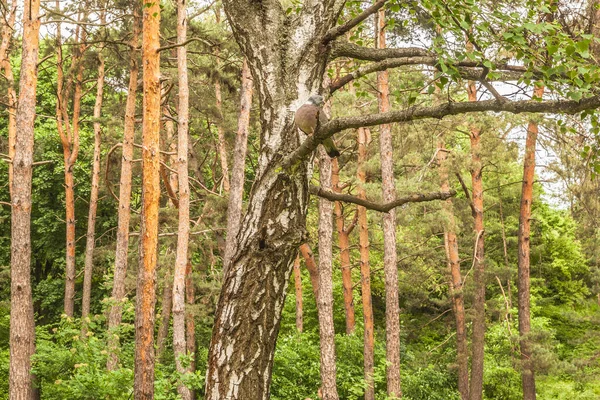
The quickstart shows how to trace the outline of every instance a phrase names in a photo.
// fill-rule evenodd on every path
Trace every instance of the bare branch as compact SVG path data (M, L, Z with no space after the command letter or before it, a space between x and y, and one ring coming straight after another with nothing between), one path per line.
M323 39L323 44L326 44L338 37L343 35L359 24L371 15L378 11L385 4L387 0L379 0L370 7L366 9L360 14L354 18L341 25L335 27L327 32Z
M416 193L404 197L398 198L391 202L382 204L374 202L354 196L340 193L331 192L316 186L310 186L310 192L315 195L325 198L331 201L339 201L356 204L364 207L368 209L386 213L395 208L403 205L407 203L425 202L435 200L444 200L453 196L457 193L453 190L449 192L436 192L425 194Z

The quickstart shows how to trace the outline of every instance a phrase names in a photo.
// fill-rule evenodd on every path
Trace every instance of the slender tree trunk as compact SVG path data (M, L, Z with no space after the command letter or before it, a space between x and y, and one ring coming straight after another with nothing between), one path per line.
M160 79L160 55L158 51L160 44L159 38L160 28L160 3L146 3L143 12L143 83L144 99L143 103L142 204L140 243L140 257L136 297L136 319L134 385L134 399L139 400L152 400L154 395L154 339L156 288L156 275L158 232L158 214L160 194L160 151L159 138L161 110Z
M222 181L223 188L225 192L230 192L230 187L229 172L227 150L224 129L224 121L222 107L222 94L220 77L217 75L214 84L216 102L215 104L218 115L218 120L216 124L218 135L218 150L222 173L223 176ZM219 46L215 46L216 69L220 69L220 50ZM220 24L221 20L220 11L220 7L218 4L215 8L216 23Z
M100 47L98 53L98 67L97 88L94 110L94 121L93 125L94 133L94 147L92 171L92 177L88 219L84 271L84 278L82 302L82 321L83 329L85 332L86 320L90 312L90 307L93 271L93 258L95 246L95 228L98 199L100 174L101 138L102 130L100 121L102 108L105 68L104 58L102 54L103 47ZM101 19L101 23L104 23L104 13L102 12Z
M182 363L181 358L187 354L186 337L185 306L186 284L185 276L188 263L188 246L190 227L190 200L188 170L188 157L189 145L188 141L189 99L187 64L187 50L185 46L179 46L177 50L178 80L179 84L178 103L178 128L177 163L179 194L178 234L176 260L173 287L173 346L176 365L178 373L184 373L190 371ZM187 21L186 0L177 0L177 40L180 44L186 42L187 30ZM192 391L183 384L178 383L178 392L183 400L192 400Z
M474 314L473 321L471 375L469 394L471 400L481 400L483 395L484 348L485 342L485 275L484 252L483 188L482 173L483 167L481 159L481 130L473 125L470 129L471 157L472 199L474 214L475 247L473 264L475 289L474 304ZM469 81L467 90L469 101L477 101L477 92L475 82Z
M319 283L319 279L317 266L310 246L306 242L300 246L300 253L305 261L305 265L308 271L312 286L315 299L318 299Z
M536 394L535 378L532 357L531 342L529 336L531 328L530 313L530 230L531 208L533 197L533 188L535 169L535 156L538 127L536 121L530 121L528 125L524 160L523 179L520 210L518 240L518 315L522 369L523 400L536 400ZM536 86L534 92L534 98L542 98L544 91L544 86Z
M302 288L302 284L300 266L300 255L298 255L294 262L294 281L295 285L296 307L296 327L299 333L303 331L303 305Z
M34 132L38 62L40 21L39 16L40 0L32 0L25 3L23 15L23 29L22 52L19 93L16 118L16 128L19 133L16 137L13 163L11 231L11 276L10 337L9 395L11 400L31 400L34 392L31 370L31 357L35 350L35 339L33 305L30 278L31 256L31 199Z
M231 262L231 257L235 250L236 236L239 231L239 227L241 219L245 177L245 165L250 117L250 112L252 104L253 86L252 77L248 65L247 60L244 59L241 78L240 110L238 120L238 128L234 150L233 162L231 174L231 184L228 203L227 216L227 231L224 260L225 270Z
M398 293L398 277L396 245L396 214L394 208L387 213L383 213L384 255L384 267L386 298L386 362L387 393L390 398L400 398L402 394L400 380L400 317ZM391 128L390 124L380 125L380 155L381 159L383 202L393 201L396 197L395 183L393 167L393 150ZM388 71L377 72L379 112L386 112L390 111L388 76ZM378 12L376 35L377 48L382 49L386 48L385 27L385 11L382 7Z
M340 256L342 279L344 303L346 327L346 334L353 334L355 330L355 315L353 297L353 288L350 253L349 236L354 226L354 221L347 229L345 226L345 219L343 213L341 202L335 202L334 207L340 252ZM332 184L334 192L341 193L341 188L339 182L339 167L338 158L332 159Z
M7 11L4 15L5 23L2 28L2 37L0 47L0 67L4 74L7 85L7 92L8 124L7 128L8 132L8 156L10 160L14 159L15 152L17 96L14 87L14 77L10 60L10 45L14 31L14 27L16 19L17 0L7 1L6 7ZM12 187L13 167L12 162L8 164L9 191L12 193Z
M195 326L194 315L191 309L195 302L195 288L192 273L192 265L189 259L186 268L186 305L187 303L186 312L186 340L187 352L193 356L191 362L190 369L193 373L196 369L196 363L195 359L196 351L196 345Z
M337 391L336 380L335 336L333 318L333 287L332 264L332 234L333 229L332 222L332 203L327 199L319 198L319 266L318 270L319 286L317 306L319 318L321 366L321 387L323 399L328 400L335 400L339 398ZM323 150L319 149L320 184L323 189L330 190L331 186L331 159Z
M455 218L451 199L447 199L443 204L446 223L445 222L444 242L446 253L448 267L450 275L450 283L449 285L456 326L457 361L458 367L458 388L462 400L467 400L469 397L469 379L467 338L465 316L463 284L463 279L461 275ZM441 187L441 191L446 192L450 190L449 180L448 179L447 152L442 138L438 146L437 154L437 158L439 165L439 172Z
M160 321L157 336L156 355L156 359L160 361L162 358L166 345L166 340L168 336L169 329L173 304L173 277L170 268L167 266L164 276L164 283L162 295ZM170 253L171 249L166 250Z
M364 372L367 385L365 392L365 400L374 400L374 383L373 379L374 369L374 321L372 304L370 266L369 253L369 240L367 211L365 207L358 206L359 243L361 278L361 287L363 308L364 328ZM358 128L358 156L357 175L359 183L358 192L358 196L362 198L366 198L366 192L364 186L366 182L366 174L364 170L364 164L367 159L367 146L371 132L366 128Z
M118 362L117 348L119 344L118 337L115 331L121 323L122 313L122 304L125 299L126 290L125 281L127 270L129 239L130 207L131 201L132 166L135 130L135 116L138 70L139 40L141 28L141 8L139 2L133 2L133 24L129 68L130 73L128 91L125 109L124 136L122 147L122 158L119 193L118 218L113 286L111 298L112 302L108 320L109 338L108 342L109 354L106 367L110 370L116 369Z

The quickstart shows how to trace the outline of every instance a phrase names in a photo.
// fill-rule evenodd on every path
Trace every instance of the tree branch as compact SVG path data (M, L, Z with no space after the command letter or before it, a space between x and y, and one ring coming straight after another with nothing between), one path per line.
M354 18L341 25L335 27L327 32L323 39L323 44L326 44L349 31L370 16L379 10L385 4L387 0L379 0L370 7L366 9L360 14Z
M386 213L395 208L403 205L407 203L425 202L435 200L444 200L453 196L457 193L453 190L449 192L436 192L425 194L421 194L417 193L406 196L384 204L374 202L354 196L350 195L332 192L328 191L316 186L310 186L310 193L327 199L331 201L339 201L356 204L364 207L368 209Z

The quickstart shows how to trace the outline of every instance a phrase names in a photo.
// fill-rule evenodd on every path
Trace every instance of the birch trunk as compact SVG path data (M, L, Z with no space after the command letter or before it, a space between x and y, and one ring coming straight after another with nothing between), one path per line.
M133 2L133 23L129 67L129 81L127 98L125 108L124 135L122 147L122 158L119 193L118 218L113 286L111 298L112 302L108 320L108 328L109 332L107 369L112 370L116 369L118 362L117 349L119 344L118 337L115 332L121 323L122 313L122 306L126 293L125 280L127 272L131 194L132 169L135 129L135 115L138 71L139 39L141 28L141 10L139 2Z
M190 227L190 200L188 170L188 159L189 145L188 141L189 97L187 62L187 49L183 45L177 48L177 59L179 88L178 99L177 163L179 194L178 233L175 269L173 284L173 347L177 371L181 374L189 371L182 363L181 358L187 354L186 338L185 304L186 286L186 268L188 264L188 246ZM186 0L177 0L177 42L181 44L186 41L187 31L187 21ZM192 391L183 384L179 382L177 391L183 400L189 400L193 398Z
M158 213L160 194L160 151L159 138L161 110L160 79L160 55L158 51L160 44L159 38L160 24L160 3L154 2L145 4L143 12L143 83L144 99L143 104L142 205L140 241L140 257L136 296L135 346L134 395L135 400L151 400L154 396L154 339L156 288L156 275L158 232Z
M240 110L238 120L238 127L234 151L233 162L231 174L231 184L228 203L227 214L227 231L224 260L224 275L228 265L231 263L231 257L235 250L236 237L238 232L241 219L245 177L245 165L250 117L250 112L252 104L253 86L252 78L248 64L244 59L241 78Z
M318 270L319 288L317 299L317 306L319 323L320 343L320 357L321 385L323 400L335 400L339 398L336 386L336 376L335 335L333 319L333 287L332 264L332 234L333 229L332 222L332 202L323 198L319 198L319 226L318 230L319 242L319 266ZM330 190L331 186L331 159L321 148L319 152L320 184L323 189Z
M533 186L535 175L536 145L538 133L538 124L534 121L530 121L528 125L524 159L523 176L520 210L518 240L518 315L520 342L520 349L522 365L523 400L536 400L536 390L534 368L532 358L531 340L529 336L531 328L530 313L530 239L531 207L533 199ZM536 86L532 97L541 99L544 92L544 86Z
M19 133L16 137L13 163L11 231L11 274L10 341L9 395L12 400L31 400L34 392L31 370L31 357L35 350L35 339L33 305L30 279L31 257L31 199L34 132L38 62L40 21L39 16L40 0L32 0L25 3L23 15L23 32L20 80L16 119L16 128Z
M395 208L383 214L384 254L384 266L386 301L386 365L387 393L390 398L400 398L402 394L400 380L400 321L396 243L396 215ZM380 151L382 178L382 197L384 202L392 202L396 197L393 160L393 152L391 124L380 125ZM379 113L390 111L388 71L377 72ZM378 12L376 35L377 48L382 49L386 48L385 27L385 11L382 7Z
M360 260L362 301L363 305L364 331L364 373L367 386L365 390L365 400L374 400L374 383L373 379L374 369L374 320L372 304L370 267L369 252L369 238L367 212L366 208L358 205L359 244ZM367 128L358 128L358 152L357 175L359 183L358 194L359 198L366 198L366 192L364 186L366 182L366 174L364 170L364 164L367 158L367 146L370 133Z

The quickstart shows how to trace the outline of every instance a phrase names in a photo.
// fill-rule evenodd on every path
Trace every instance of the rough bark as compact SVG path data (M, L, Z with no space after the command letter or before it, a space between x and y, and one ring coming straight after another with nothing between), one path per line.
M235 250L236 237L240 226L245 177L245 165L250 117L250 112L252 104L253 86L252 78L247 60L244 60L241 76L240 110L238 118L238 127L235 145L234 149L233 162L231 173L231 182L227 212L227 232L224 256L224 275L228 266L231 262L231 257Z
M322 399L335 400L339 398L336 385L335 333L333 319L333 286L332 263L332 242L333 228L332 223L333 209L332 204L329 200L321 198L319 202L319 226L318 230L319 260L318 276L319 280L319 289L317 299L317 307L319 323L320 343L320 363ZM320 149L319 166L321 187L329 189L331 185L331 158Z
M107 368L112 371L117 367L118 361L117 349L119 344L118 336L112 332L121 325L122 307L126 292L125 281L127 270L127 261L129 242L129 233L131 194L132 169L135 129L135 115L138 71L139 39L141 28L141 8L139 2L134 2L133 9L133 23L129 67L129 78L128 91L125 108L124 134L122 148L122 158L119 193L118 217L113 285L111 297L112 302L109 314L108 323L109 335L108 346L109 354L107 362Z
M57 25L56 43L57 59L57 92L56 113L57 129L59 133L63 150L64 166L66 225L66 255L65 278L64 311L67 316L74 317L74 307L76 268L75 249L76 242L75 231L75 200L74 167L78 157L79 149L79 121L81 110L81 103L83 92L83 57L86 46L86 30L77 25L75 29L75 40L78 44L73 47L73 53L71 57L71 64L65 80L61 33L61 26L60 21ZM72 109L72 117L69 116L69 99L71 92L73 86ZM87 18L85 12L78 12L78 18L81 22ZM60 11L60 5L57 0L56 9Z
M483 186L482 175L483 167L481 157L481 130L475 126L470 127L471 163L470 170L472 181L472 199L475 240L474 244L473 277L475 288L473 306L474 310L472 334L472 349L471 372L469 395L471 400L481 400L483 395L484 350L485 338L485 279L484 246ZM477 93L476 86L473 81L469 81L467 90L469 102L477 102Z
M452 201L448 198L443 204L443 208L445 220L444 233L444 244L446 252L447 263L450 275L449 290L455 317L456 331L457 358L458 374L458 388L462 400L467 400L469 395L469 378L467 338L465 316L463 284L460 267L460 261L456 231L456 225ZM450 190L448 175L447 154L443 138L438 143L437 156L437 160L439 164L439 173L441 188L442 192Z
M250 65L261 106L261 149L258 159L257 175L248 202L249 206L236 239L237 245L230 267L225 275L216 314L209 354L206 395L207 399L268 399L273 357L283 304L298 246L305 241L306 210L308 198L308 180L312 172L309 166L310 157L302 158L285 172L280 166L283 155L292 153L307 136L293 128L293 113L311 94L320 90L327 57L322 51L319 41L335 23L342 5L339 1L307 1L298 15L287 15L279 1L259 2L248 0L225 0L223 4L235 37ZM293 38L293 42L287 42L281 38Z
M15 151L17 95L14 86L14 77L10 60L10 46L13 34L16 18L17 0L7 1L6 8L6 13L4 14L5 22L2 26L2 36L0 46L0 68L4 74L7 86L7 94L8 122L7 126L8 140L8 156L10 160L14 160ZM8 180L9 190L12 194L12 188L13 166L10 162L8 168Z
M367 386L365 390L365 400L374 400L374 384L373 380L374 366L374 320L372 302L369 251L369 237L368 228L367 209L362 206L358 206L359 245L360 259L361 283L361 288L363 308L364 328L364 373ZM366 181L366 174L364 170L364 164L367 159L367 150L368 138L370 134L366 128L358 128L358 152L357 175L359 183L358 192L358 196L362 198L366 198L366 192L364 188Z
M538 132L538 124L534 121L530 121L528 125L523 167L523 179L520 208L518 242L518 317L520 341L520 348L522 367L523 400L536 400L536 392L534 368L532 358L532 346L529 334L531 329L530 312L530 233L531 207L533 199L533 188L535 169L535 155ZM542 99L544 91L544 86L536 86L534 90L534 97Z
M340 250L340 265L342 277L343 294L344 302L346 329L346 334L353 334L355 330L355 314L353 296L352 269L350 255L350 251L349 236L355 225L356 220L351 223L347 228L345 225L345 219L343 213L342 205L340 201L335 201L334 208L338 238L338 242ZM332 184L333 190L337 193L341 193L341 188L339 182L339 167L338 158L332 159Z
M173 277L169 267L166 269L163 280L164 282L161 303L161 310L160 319L156 342L156 359L161 361L165 348L170 325L172 308L173 308ZM171 248L166 251L171 251Z
M384 242L384 268L386 299L386 365L387 393L390 398L400 398L402 394L400 380L400 317L398 293L398 278L396 244L396 217L395 208L382 215ZM380 126L380 151L382 178L382 196L384 202L392 202L396 197L395 183L393 167L393 153L391 125L385 124ZM390 110L388 75L387 70L377 73L378 98L379 112L384 113ZM376 27L376 47L381 49L386 48L385 27L385 9L379 9Z
M96 97L93 114L94 118L93 128L94 132L94 146L91 189L89 206L84 269L84 277L82 301L82 324L85 332L86 320L90 312L90 308L93 270L93 258L95 247L95 228L99 189L100 171L100 163L101 139L102 129L100 120L101 116L105 73L105 65L104 58L102 54L103 47L98 48L98 74L96 88ZM101 22L104 22L104 13L101 14Z
M16 118L16 128L20 135L16 135L13 163L11 233L11 277L10 338L9 395L12 400L29 400L33 398L33 378L31 372L31 357L35 350L34 317L30 278L31 254L31 198L34 132L38 63L40 21L39 16L40 0L32 0L25 3L23 15L23 29L22 52L19 93Z
M187 49L183 45L177 48L177 59L179 90L178 97L177 164L179 195L178 232L176 259L173 286L173 347L177 371L182 374L190 370L183 365L181 357L187 354L186 337L186 317L185 308L186 282L185 278L188 261L188 245L190 230L190 200L188 170L188 156L189 148L188 137L189 109L189 96L187 62ZM187 31L187 21L186 0L177 0L177 41L180 45L186 41ZM189 400L193 398L192 391L183 384L179 382L177 390L183 400Z
M296 328L299 332L303 332L303 305L302 288L302 284L300 266L300 256L298 255L294 262L294 275L296 307Z
M156 288L156 275L158 232L158 214L160 194L160 151L159 138L161 110L160 79L160 56L158 50L160 46L159 36L160 26L160 2L146 3L143 10L142 58L143 62L143 87L144 97L143 101L142 176L142 205L138 276L136 296L135 335L134 399L139 400L152 400L154 395L154 339Z

